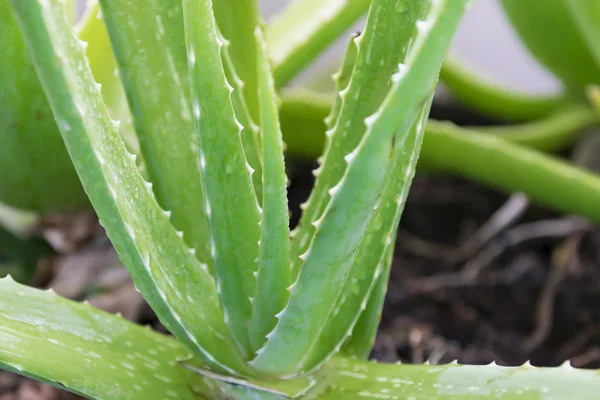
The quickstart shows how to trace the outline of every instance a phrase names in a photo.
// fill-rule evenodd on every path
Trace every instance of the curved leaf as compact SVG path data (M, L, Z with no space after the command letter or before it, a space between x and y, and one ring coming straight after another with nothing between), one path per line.
M523 192L532 200L560 211L582 215L596 222L600 222L600 210L597 206L600 202L600 177L560 159L540 153L502 139L496 136L483 134L464 128L460 128L449 123L437 123L428 125L421 155L422 162L427 165L440 171L451 171L484 184L511 192Z
M213 13L211 0L183 0L183 10L189 69L192 92L192 107L196 133L200 148L199 165L207 215L209 222L211 252L217 284L217 293L221 301L226 321L243 356L249 358L251 350L248 331L252 312L250 298L254 296L255 288L254 273L257 269L260 233L259 225L261 210L258 204L251 178L251 171L244 152L241 136L243 128L236 117L231 98L234 89L227 81L222 59L225 44L219 37Z
M566 3L569 0L501 0L503 7L524 44L535 57L561 80L568 88L580 91L589 84L600 83L600 66L595 61L585 40L581 35L576 23L572 18Z
M330 367L332 371L329 376L328 389L318 400L412 399L461 400L485 398L504 400L521 399L585 400L596 398L600 376L600 371L574 369L566 364L557 368L543 368L533 367L528 363L520 367L504 367L493 364L485 366L476 366L460 365L455 363L444 365L402 365L382 364L339 358L335 358Z
M262 143L262 157L264 161L263 176L263 204L264 210L261 217L261 238L259 248L258 270L256 276L256 290L252 305L252 320L250 325L251 341L254 351L263 346L267 335L273 328L277 322L275 315L281 311L287 302L289 295L287 288L291 282L289 218L286 185L287 180L284 161L282 136L278 118L277 101L273 78L268 59L266 46L261 28L257 27L255 33L258 51L257 57L259 90L258 94Z
M169 217L158 205L150 187L136 168L134 157L128 153L102 101L98 85L94 82L84 52L84 46L74 35L69 25L62 0L14 0L12 3L41 81L66 144L85 188L103 225L135 283L167 328L207 363L217 369L247 374L248 368L237 349L224 321L215 283L208 270L199 263L170 222Z
M326 134L330 145L325 148L319 167L314 173L316 181L307 203L303 207L303 213L299 224L294 231L294 239L292 243L292 264L295 277L302 267L303 261L300 257L307 252L317 229L315 224L322 215L331 198L329 191L339 183L346 170L345 157L357 147L367 128L364 120L378 109L392 83L389 77L398 69L398 64L403 60L415 31L415 23L427 10L429 2L412 2L400 13L396 13L396 4L386 3L387 9L371 8L365 30L362 35L354 39L357 47L356 61L352 62L354 49L346 54L349 59L343 62L354 68L345 67L341 70L353 71L350 80L340 87L339 112L336 119L333 113Z
M547 116L566 104L573 101L564 95L547 96L526 94L505 88L480 75L471 68L467 68L456 60L451 57L445 60L440 73L440 78L458 100L472 109L497 118L516 121L531 120Z
M417 119L423 106L428 100L452 36L469 1L440 1L434 2L425 20L417 23L418 32L406 58L406 65L400 64L398 73L394 74L392 88L378 110L363 121L367 128L357 147L344 158L347 164L347 169L339 183L330 192L331 200L317 224L318 229L311 247L304 256L305 262L297 280L290 289L291 295L290 300L280 315L278 323L265 346L251 363L255 368L272 373L291 377L301 371L307 371L306 357L324 324L330 316L359 242L362 236L385 181L382 173L390 164L389 155L393 149L404 145L412 125ZM377 28L391 29L385 18L391 12L396 14L396 1L375 1L368 19ZM376 45L367 40L365 46Z
M596 62L597 67L600 68L600 3L595 0L566 0L568 6L574 20L582 36L586 42L590 51Z
M15 207L45 212L71 211L89 207L89 203L73 167L53 117L52 112L35 71L32 61L8 0L0 0L0 46L3 50L3 55L0 60L0 172L0 201Z
M0 279L0 367L94 399L117 400L144 400L149 398L172 399L197 399L200 393L216 392L200 377L178 365L177 360L189 356L189 350L175 340L89 306L62 298L49 291L41 291L17 284L10 278Z
M186 243L196 251L197 258L211 269L212 265L209 246L209 235L199 171L197 164L199 153L192 118L191 100L181 7L162 1L135 0L126 2L111 0L101 0L103 18L106 22L131 110L134 124L153 189L162 207L171 212L171 219L174 225L183 232Z
M266 37L271 58L274 64L274 73L277 86L282 86L308 65L322 51L341 34L356 20L367 11L370 5L371 0L294 0L286 9L271 22L267 28Z
M492 134L508 141L534 149L546 152L554 152L562 150L573 143L584 130L600 123L600 113L590 107L577 105L571 105L562 108L544 118L532 122L510 125L473 127L469 129L486 134ZM308 158L317 158L322 152L327 139L325 132L327 128L324 120L331 112L331 96L295 89L283 92L280 114L282 129L288 153L292 155ZM423 151L430 157L435 158L436 154L430 154L426 147ZM428 123L435 127L440 123L430 119ZM419 168L427 168L427 164L422 164Z

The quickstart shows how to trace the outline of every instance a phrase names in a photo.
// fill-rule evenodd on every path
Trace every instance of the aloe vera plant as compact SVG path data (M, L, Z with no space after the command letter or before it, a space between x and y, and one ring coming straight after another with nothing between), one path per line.
M269 27L264 28L255 1L230 2L234 12L226 13L210 0L156 1L99 1L139 141L147 176L139 171L136 156L127 149L94 76L82 42L73 31L62 0L10 0L13 11L62 138L89 199L134 282L173 337L168 337L53 294L21 286L8 278L0 281L0 366L95 399L235 399L472 398L478 396L513 399L517 396L570 398L575 387L579 398L595 396L599 372L561 368L440 366L384 365L365 361L374 338L390 266L395 232L418 160L434 87L450 41L469 0L372 0L364 32L351 40L336 81L338 92L326 122L327 138L315 185L298 228L290 234L281 121L278 114L277 79L270 64ZM316 31L337 32L337 23L350 20L366 2L340 2L331 19L335 27L316 25ZM278 60L288 75L295 63Z

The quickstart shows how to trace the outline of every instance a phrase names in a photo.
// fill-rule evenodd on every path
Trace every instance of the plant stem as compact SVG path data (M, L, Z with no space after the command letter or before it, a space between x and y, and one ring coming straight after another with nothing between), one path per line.
M593 125L600 123L600 114L589 107L576 105L571 105L557 111L545 118L532 122L516 125L488 127L470 127L469 129L479 132L497 135L503 139L541 151L548 152L560 151L575 141L584 129ZM429 124L437 124L434 120Z
M597 206L600 201L600 178L596 175L560 159L531 150L524 146L501 139L496 136L482 134L447 123L428 124L421 156L421 164L433 169L451 172L509 192L522 192L539 203L563 212L582 215L595 222L600 222L600 210Z
M559 151L574 142L582 130L600 123L600 113L586 106L571 104L556 111L545 118L536 121L514 125L507 125L495 127L470 127L471 131L493 135L512 142L534 149L547 152ZM315 158L321 155L324 142L325 123L323 122L329 113L332 99L330 95L295 89L291 91L283 91L282 96L282 104L280 109L281 125L289 154L301 157ZM428 126L439 131L440 122L429 119Z
M449 57L445 62L440 73L440 78L456 98L469 107L484 114L506 120L520 121L531 120L547 116L568 103L570 99L564 95L532 95L511 90L500 86L486 79Z

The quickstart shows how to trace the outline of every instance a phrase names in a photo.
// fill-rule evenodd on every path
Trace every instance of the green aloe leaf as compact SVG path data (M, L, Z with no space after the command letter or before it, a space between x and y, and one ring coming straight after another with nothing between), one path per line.
M289 297L288 287L290 283L290 241L288 205L286 187L287 178L284 165L282 136L278 116L277 101L272 73L268 59L266 46L261 28L257 27L256 31L259 92L259 104L262 145L262 156L264 161L263 176L263 204L264 210L261 217L261 235L255 296L252 304L251 343L255 351L263 346L267 335L273 328L278 320L274 316L283 309Z
M394 246L395 235L414 174L423 138L425 123L429 114L431 102L427 102L418 119L406 136L402 145L395 147L393 157L381 195L377 202L362 239L358 246L332 313L311 350L311 354L306 356L306 365L310 368L329 358L333 353L337 353L345 341L353 334L353 330L362 313L366 310L369 299L380 276L387 268L388 254ZM357 336L356 340L371 341L371 335L362 337Z
M367 11L370 5L370 0L295 0L269 24L266 35L269 51L274 64L274 72L277 86L282 86L308 65L322 51L345 31L362 15ZM404 3L400 2L399 7Z
M572 101L573 100L564 95L533 95L502 87L473 69L450 57L446 59L440 73L440 78L458 100L472 109L487 115L504 120L521 121L533 120L546 117Z
M322 165L326 162L328 157L335 158L329 165L335 164L335 161L341 162L343 154L351 151L355 140L350 143L338 144L332 149L332 141L342 109L346 108L342 94L348 88L356 62L358 47L354 37L348 43L339 71L333 77L336 85L337 93L329 114L321 119L326 128L324 158L318 159ZM313 226L307 226L307 222L312 222L322 210L318 205L318 196L311 192L311 196L307 202L301 205L303 212L301 223L291 234L294 239L292 250L293 257L292 270L292 277L295 281L302 266L302 260L296 256L305 252L308 246L309 237L313 232ZM322 170L320 166L312 173L317 179L317 185L325 181L328 172L321 178ZM306 149L307 140L303 136L300 140L300 146ZM323 202L326 194L322 184L321 195ZM304 128L301 132L310 132L313 128L309 126ZM286 121L285 111L281 109L282 119ZM299 117L304 119L308 113L302 112ZM331 182L326 182L331 188L334 184L332 179ZM334 171L335 175L339 175L339 167ZM298 125L292 122L293 129L297 129ZM355 130L355 136L360 134L361 130ZM293 142L292 149L296 147L296 141ZM322 145L319 154L323 150ZM338 148L344 146L343 150ZM313 216L311 221L311 213Z
M232 94L232 100L236 117L243 127L242 136L242 141L248 163L254 171L252 177L258 201L262 205L262 163L259 127L257 125L259 118L257 92L258 88L256 64L256 46L254 38L254 29L261 21L257 0L220 0L212 3L215 17L223 42L227 44L223 49L223 61L227 79L234 90Z
M600 70L600 2L593 0L566 0L567 5L575 22L593 57L599 70ZM600 77L595 81L597 82Z
M258 121L259 117L258 108L258 85L256 63L256 44L254 38L255 27L261 22L260 12L257 0L216 0L212 4L219 31L230 44L226 49L231 58L233 68L243 84L242 92L252 119Z
M0 201L15 207L46 212L55 211L71 211L89 207L89 203L63 143L42 87L37 77L23 38L10 6L10 0L0 0L0 46L3 50L3 55L0 60L0 169L3 173L0 179Z
M355 57L354 50L347 52L342 72L352 71L351 79L340 87L338 110L333 110L326 135L331 146L327 146L320 161L320 167L315 171L316 181L307 203L303 208L303 213L299 225L295 230L292 245L292 263L295 278L304 261L299 257L307 252L316 231L315 223L321 216L331 198L329 191L340 181L346 169L344 158L357 147L367 128L364 122L365 118L376 112L392 84L391 80L386 78L396 71L399 63L403 60L415 31L416 21L423 17L428 8L429 2L412 2L399 12L395 12L397 4L389 2L387 9L375 8L371 10L364 33L355 39L357 50ZM353 69L347 66L354 64Z
M262 203L262 158L261 149L260 128L254 121L243 91L246 87L246 83L241 80L237 74L231 54L230 49L231 43L222 38L221 41L228 43L223 48L223 64L227 80L233 88L231 98L234 109L235 116L242 127L241 136L245 155L249 165L256 197L260 206ZM256 62L255 58L248 62Z
M101 221L138 288L151 305L167 328L199 356L215 368L232 372L245 372L247 368L227 328L219 303L216 285L208 270L199 263L170 222L168 214L159 207L148 183L144 181L135 164L134 157L128 153L117 131L116 123L110 119L84 54L85 45L76 38L70 26L61 0L14 0L12 3L41 81L66 145L73 159L75 167Z
M505 140L544 152L556 152L564 149L575 141L585 129L592 127L600 123L600 115L596 110L584 105L573 104L561 108L543 118L530 122L510 125L471 127L471 130L485 134L491 134ZM280 111L282 130L289 154L307 158L317 158L322 152L327 138L325 134L327 127L324 121L331 112L332 104L332 96L303 90L292 89L282 92L282 103ZM431 119L427 122L434 127L439 126L439 122ZM435 154L428 154L429 149L424 148L425 154L434 158ZM420 168L428 168L425 163Z
M366 360L370 356L382 316L382 312L388 287L388 283L390 275L394 252L394 246L388 246L382 262L382 270L369 297L366 305L354 327L352 334L345 342L340 351L351 358L362 359ZM396 239L396 232L395 230L391 240L395 243Z
M351 400L378 399L444 399L461 400L485 398L502 400L523 399L585 400L596 398L600 371L580 370L573 368L566 363L562 367L552 368L543 368L533 367L528 363L520 367L502 367L495 364L484 366L470 366L453 363L445 365L392 365L352 360L344 358L335 358L329 367L332 369L328 381L329 390L317 399L322 400L338 399Z
M579 214L596 221L600 220L600 215L589 199L597 198L600 181L596 176L559 159L542 153L560 150L573 143L584 129L598 125L600 121L600 115L594 110L584 106L572 106L560 110L544 119L528 123L503 127L483 127L461 128L454 125L433 120L428 121L418 169L456 174L510 192L520 191L559 211ZM282 123L284 138L288 144L298 144L304 139L311 145L300 150L292 145L288 147L290 154L317 157L325 142L325 125L322 121L330 110L331 98L304 93L293 93L291 98L284 94L282 112ZM505 172L507 168L518 172L519 179ZM308 127L304 130L298 130L294 127ZM303 136L307 131L311 139ZM578 193L576 197L569 194Z
M587 85L600 82L600 65L596 63L584 38L578 29L578 25L571 16L566 0L502 0L503 7L526 47L539 61L559 78L570 89L579 91Z
M133 134L127 121L131 118L124 89L117 73L117 63L112 51L111 42L97 0L92 0L87 5L85 12L80 21L75 27L80 39L88 43L86 50L86 55L89 61L91 70L96 81L102 84L102 95L112 117L124 122L120 128L122 136ZM130 139L125 137L124 140Z
M89 306L62 298L49 291L41 291L17 284L9 277L0 280L0 367L94 399L117 400L139 400L151 398L170 399L197 399L200 393L215 393L204 380L177 364L177 360L189 356L189 350L175 340Z
M241 136L243 129L234 112L231 96L234 89L227 81L222 60L224 43L219 36L210 0L184 0L183 9L189 69L191 81L193 118L200 148L199 166L210 232L210 245L217 285L217 292L222 304L226 322L230 328L239 349L245 357L249 357L251 349L248 332L252 311L250 298L255 296L255 280L254 273L257 269L258 245L260 234L259 224L261 211L254 190L251 178L251 169L245 157Z
M189 83L181 6L161 1L134 0L125 3L113 0L101 0L103 17L107 25L123 83L132 112L135 129L153 189L162 207L171 212L171 220L176 227L184 232L184 239L189 246L195 249L197 258L212 269L212 261L210 256L208 224L205 213L200 175L197 165L199 153L192 117L191 96Z
M411 127L418 118L423 107L427 103L452 36L462 16L468 1L441 1L432 3L426 19L417 23L417 34L406 58L406 64L399 65L399 72L394 74L392 87L378 110L363 121L367 128L356 149L344 157L348 167L340 181L330 192L331 200L317 224L317 232L310 248L304 256L305 262L296 282L292 285L290 301L279 316L279 321L264 348L259 351L251 364L258 369L283 375L293 375L306 370L306 356L314 345L323 325L330 317L335 305L335 301L344 283L344 279L386 179L381 172L390 166L389 155L396 146L403 147ZM386 15L397 12L395 1L375 1L370 12L363 43L359 44L359 59L363 44L366 48L379 45L368 40L367 30L384 27L388 34L393 22L384 23Z
M465 128L461 128L449 123L430 123L427 128L421 158L423 164L440 171L450 171L490 186L510 192L522 192L535 201L559 211L585 216L595 222L600 222L600 211L596 205L600 200L600 179L597 175L558 158L535 151L521 145L504 140L497 136L489 134L484 134Z

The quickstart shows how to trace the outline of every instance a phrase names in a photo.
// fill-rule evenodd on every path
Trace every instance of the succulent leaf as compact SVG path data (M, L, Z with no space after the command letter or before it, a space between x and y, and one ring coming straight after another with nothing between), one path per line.
M600 114L593 109L584 105L572 104L561 108L546 117L530 122L510 125L470 127L471 130L481 134L491 134L507 141L533 149L545 152L554 152L562 150L576 141L580 134L588 128L600 123ZM332 102L332 95L294 89L282 91L282 103L280 111L280 116L284 140L288 144L287 150L290 155L308 158L317 158L322 152L327 138L325 134L327 128L324 121L331 112ZM439 121L429 119L428 124L437 130L441 126ZM436 157L436 154L430 153L427 145L422 151L427 155L427 159ZM426 163L420 163L418 167L424 169L431 168Z
M347 90L356 62L358 47L355 41L357 35L348 42L348 44L339 70L333 77L336 85L337 92L329 115L323 120L326 128L325 145L323 154L327 157L331 154L332 139L344 104L343 91ZM308 241L308 237L313 230L313 226L303 228L305 222L309 220L311 212L315 213L314 208L315 194L311 194L309 200L301 206L304 211L302 217L301 224L291 233L295 240L293 243L292 254L297 256L306 251L308 243L303 243L303 241ZM292 277L295 281L302 265L302 260L297 257L292 257ZM317 182L321 182L325 177L321 178L322 170L322 165L312 173L317 178ZM302 143L307 143L306 138L301 138ZM319 162L324 163L321 158ZM335 144L339 147L341 144Z
M394 246L388 246L383 261L382 270L368 299L365 310L362 311L358 320L355 325L351 336L345 341L340 350L341 354L349 356L347 357L366 360L370 356L375 340L381 317L388 286L394 252ZM391 239L395 244L396 234L395 230Z
M204 380L177 364L176 360L189 356L189 350L175 340L89 306L62 298L49 291L41 291L17 284L9 277L0 280L0 367L94 399L117 400L140 400L149 398L172 399L196 399L198 393L211 391Z
M348 270L346 278L329 320L324 326L310 353L306 355L306 365L310 369L329 358L333 353L337 353L342 345L351 335L355 325L366 308L378 280L388 267L390 249L394 249L395 235L415 171L423 139L425 124L429 114L431 101L428 101L421 111L420 116L408 133L403 145L394 147L393 158L386 179L385 184L361 241L355 251L356 253ZM367 336L356 335L356 340L371 341L371 331Z
M258 107L258 85L256 63L256 44L254 38L255 27L261 23L260 11L257 0L218 0L213 2L213 8L219 31L228 42L227 51L231 59L232 65L238 77L243 83L241 90L252 119L258 122L259 118ZM235 88L234 81L230 81Z
M505 400L521 398L526 399L551 398L559 400L582 399L594 399L597 395L597 388L600 372L596 371L575 369L567 364L556 368L536 368L527 363L520 367L504 367L493 364L485 366L471 366L454 363L443 365L394 365L360 361L343 358L334 358L329 366L333 371L329 377L328 387L332 388L316 399L322 400L345 399L352 400L379 399L441 399L464 400L478 398L491 398Z
M600 65L596 64L595 60L569 11L566 0L501 0L505 11L526 47L541 63L553 73L570 89L579 91L589 84L600 83ZM553 29L548 29L549 25Z
M565 0L573 18L579 30L581 35L587 44L588 48L594 59L599 70L600 70L600 2L593 0Z
M244 128L242 132L242 141L248 163L253 170L252 177L257 198L260 205L262 205L262 163L260 137L260 131L257 125L259 121L257 92L258 88L256 65L256 46L254 38L254 29L260 22L260 15L257 0L220 0L212 3L219 32L223 36L222 41L227 44L222 50L224 67L228 81L234 89L232 96L232 100L236 117Z
M199 170L197 164L199 153L197 141L194 131L181 6L173 3L158 1L132 0L125 3L113 0L101 0L103 18L106 22L129 103L131 107L134 124L153 189L162 207L171 212L172 223L183 232L186 243L195 250L198 260L212 268L212 261L210 256L208 224L206 218Z
M263 346L267 335L273 328L277 321L275 317L284 307L289 297L288 287L290 283L290 241L288 205L286 187L286 177L283 153L283 141L278 116L277 101L272 73L268 59L266 46L261 28L257 27L255 32L257 53L259 92L258 92L262 146L262 157L264 161L263 174L263 212L261 218L261 234L255 296L252 305L252 319L250 327L252 347L256 350Z
M35 210L43 212L71 211L89 207L89 203L63 143L42 87L37 77L21 33L12 11L9 0L0 0L0 46L4 54L0 61L0 168L3 172L0 181L0 200L9 205L19 208Z
M390 79L381 78L390 76L397 71L398 65L404 58L415 33L416 21L423 17L429 6L429 1L402 3L408 8L396 13L397 2L386 2L386 8L372 6L365 29L362 35L354 39L357 49L350 47L340 72L353 71L349 82L345 83L339 94L339 111L333 110L329 121L332 125L326 133L332 146L326 146L319 168L316 173L316 181L302 215L299 225L295 230L292 245L292 263L295 276L302 267L303 260L299 257L307 252L317 229L314 224L322 215L331 198L329 191L339 183L346 169L345 157L357 147L367 128L364 120L378 109L392 83ZM356 62L352 62L356 52ZM355 68L349 68L353 63Z
M421 158L423 164L440 171L451 171L467 178L510 192L522 192L534 201L560 211L584 216L595 222L600 222L600 213L596 205L600 200L600 179L597 175L558 158L535 151L516 143L512 143L494 135L484 134L465 128L461 128L449 123L430 123L427 128Z
M270 23L266 32L266 36L270 55L274 65L274 72L277 86L282 86L304 68L322 51L345 31L362 15L367 11L370 5L371 0L294 0L287 8Z
M128 153L118 133L115 121L111 120L101 97L98 85L94 82L84 52L85 45L75 37L69 25L62 0L14 0L12 3L41 81L64 140L85 189L107 233L133 278L134 282L167 327L196 354L214 367L231 373L247 371L247 367L238 351L226 325L219 302L216 285L208 270L201 265L183 241L179 232L171 225L167 213L160 208L148 183L144 181L135 164L134 157Z
M318 231L305 257L305 262L296 282L290 287L291 297L267 343L251 363L255 368L268 372L289 376L305 370L306 354L312 347L325 322L329 319L349 268L385 180L382 172L390 166L390 155L394 148L403 146L413 124L417 119L424 105L429 99L432 86L436 79L452 35L465 10L468 1L437 1L433 2L426 19L417 23L417 33L406 58L406 64L400 64L398 73L394 74L392 87L378 110L362 122L368 127L356 149L344 157L347 168L338 184L330 191L331 199L318 223ZM374 1L367 25L374 24L376 31L381 22L388 30L390 22L385 23L385 16L390 12L395 13L396 2ZM368 48L371 43L368 39L364 46Z
M242 354L248 358L251 350L248 333L252 310L250 298L254 297L255 287L254 273L257 269L258 245L260 234L259 224L261 212L252 182L251 173L243 148L241 136L243 129L235 114L231 96L234 89L227 81L222 61L224 42L220 39L212 9L212 0L183 0L184 22L192 96L193 117L200 150L198 163L205 200L206 213L209 223L211 252L217 284L217 293L221 301L226 321Z
M469 66L464 65L463 60L459 61L453 57L448 57L443 64L440 74L440 78L453 95L462 103L472 109L487 115L505 120L520 121L533 120L551 115L572 100L563 94L557 95L548 95L530 94L503 87Z
M234 63L230 54L230 45L223 47L223 65L225 70L227 81L231 83L233 90L231 94L231 98L235 114L242 127L241 137L245 155L251 170L252 179L255 193L259 205L262 205L262 196L263 192L262 183L262 158L261 149L260 128L254 121L247 104L243 90L247 85L238 76L235 69ZM255 58L251 61L256 62Z

